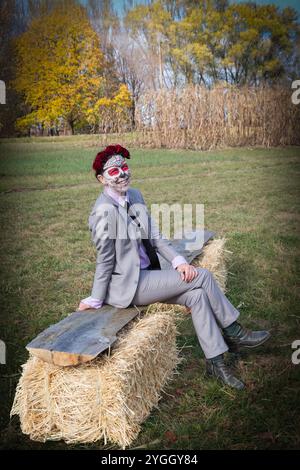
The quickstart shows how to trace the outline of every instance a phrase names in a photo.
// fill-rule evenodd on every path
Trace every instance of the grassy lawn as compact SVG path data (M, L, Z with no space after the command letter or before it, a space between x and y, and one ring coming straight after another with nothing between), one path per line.
M132 186L141 189L147 203L205 203L205 228L216 231L218 236L227 236L227 248L233 252L229 265L228 298L240 310L242 322L248 327L271 328L273 338L264 348L241 356L238 365L239 373L249 387L243 392L232 391L204 378L204 360L189 316L180 325L181 334L178 340L183 349L184 360L175 379L168 387L157 410L153 411L132 447L147 447L151 449L239 449L300 448L300 367L291 363L291 343L300 337L299 290L297 284L299 277L299 175L300 148L245 148L207 151L184 151L131 149ZM71 448L62 442L35 443L22 435L17 418L9 422L9 413L22 364L27 360L26 344L47 326L60 320L76 308L80 299L90 294L95 264L95 251L90 238L87 222L90 209L101 189L90 169L97 148L95 140L87 136L82 138L3 140L0 144L1 272L1 338L7 344L7 366L1 365L1 440L4 448L41 449ZM102 443L75 448L102 448Z

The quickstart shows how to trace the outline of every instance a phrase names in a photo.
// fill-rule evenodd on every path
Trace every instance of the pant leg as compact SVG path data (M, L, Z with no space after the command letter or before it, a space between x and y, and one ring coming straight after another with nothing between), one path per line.
M209 359L218 355L222 354L228 350L228 347L222 335L211 307L206 291L202 288L195 288L177 296L171 298L164 302L165 303L185 305L187 307L191 308L191 314L193 323L197 336L198 340L206 358Z
M192 318L199 342L207 358L213 357L226 351L228 348L218 327L214 313L210 304L208 293L202 287L204 283L209 290L209 294L212 298L214 294L214 282L206 278L211 278L211 274L208 270L201 268L197 268L198 275L189 283L182 280L180 273L175 270L161 270L155 271L141 270L138 286L134 297L132 303L136 305L144 305L157 302L176 303L190 307L192 311ZM220 289L217 292L217 298L214 302L215 307L218 308L218 314L229 326L236 318L235 308L230 309L231 304ZM224 304L223 296L227 300Z
M190 282L183 281L179 272L175 270L141 270L137 289L134 297L132 303L138 305L145 305L157 302L163 302L171 297L179 295L194 289L201 288L205 290L213 312L220 326L224 328L236 321L240 314L238 310L233 306L219 287L212 273L208 269L197 267L198 275Z
M211 307L216 318L219 324L223 328L225 328L231 324L236 321L240 314L240 312L234 307L220 288L212 272L206 269L206 273L203 280L202 287L205 291L209 300Z

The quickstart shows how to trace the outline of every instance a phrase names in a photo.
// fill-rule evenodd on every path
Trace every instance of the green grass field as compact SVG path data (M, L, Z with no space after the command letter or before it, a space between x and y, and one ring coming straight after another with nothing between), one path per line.
M299 176L300 147L283 148L243 148L206 151L184 151L131 149L132 186L141 189L147 203L205 203L205 227L227 237L227 248L233 252L229 261L228 298L240 311L243 324L249 327L272 329L272 340L259 350L241 356L238 367L239 373L248 386L245 392L236 392L204 379L204 358L195 336L190 316L181 323L179 341L185 359L179 368L180 373L168 387L157 410L153 411L133 446L151 449L294 449L300 447L300 365L293 365L291 343L300 337L299 289ZM17 417L9 421L9 413L22 364L27 360L26 344L43 329L64 317L76 308L80 299L90 294L95 264L95 254L87 224L89 211L101 189L90 168L98 147L92 137L20 139L3 140L0 144L1 264L1 338L7 344L7 366L1 365L1 439L3 448L34 449L59 449L72 447L60 442L35 443L21 434ZM103 448L101 442L91 446L76 446L76 448Z

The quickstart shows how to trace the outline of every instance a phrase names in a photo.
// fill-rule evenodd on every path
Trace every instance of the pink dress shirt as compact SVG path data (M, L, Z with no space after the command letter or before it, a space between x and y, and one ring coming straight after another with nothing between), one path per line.
M123 208L125 204L125 201L130 202L127 193L124 198L118 193L111 188L105 187L104 191L108 195L121 205ZM140 268L145 269L151 264L148 256L145 249L144 245L141 244L139 248L140 262ZM96 299L92 297L88 297L80 301L83 303L90 306L92 308L98 309L102 307L103 303L103 300ZM172 260L172 265L175 270L180 264L187 263L186 259L183 256L179 255Z

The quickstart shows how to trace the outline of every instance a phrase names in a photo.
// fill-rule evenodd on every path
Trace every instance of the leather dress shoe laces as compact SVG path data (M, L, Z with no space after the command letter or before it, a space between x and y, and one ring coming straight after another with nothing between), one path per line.
M234 376L232 372L225 363L223 359L217 361L213 361L208 359L206 362L206 375L211 378L213 377L221 381L226 385L238 390L244 390L245 384Z
M262 330L263 331L252 331L243 327L238 323L239 328L235 334L229 334L224 330L224 338L229 348L229 352L237 351L240 347L245 348L255 348L261 345L267 341L271 336L270 332Z

